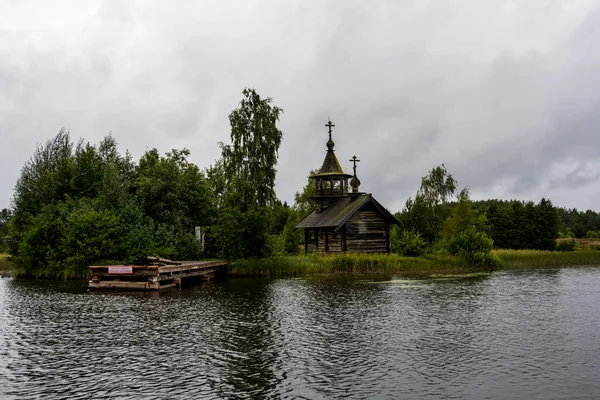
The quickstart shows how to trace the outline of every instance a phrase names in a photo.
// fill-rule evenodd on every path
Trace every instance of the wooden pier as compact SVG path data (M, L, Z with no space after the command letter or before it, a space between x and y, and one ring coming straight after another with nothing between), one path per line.
M156 291L170 288L181 287L182 279L191 278L198 278L208 280L212 279L217 271L227 265L227 261L223 260L209 261L190 261L174 262L157 258L153 258L151 263L144 265L89 266L90 272L89 290L133 290Z

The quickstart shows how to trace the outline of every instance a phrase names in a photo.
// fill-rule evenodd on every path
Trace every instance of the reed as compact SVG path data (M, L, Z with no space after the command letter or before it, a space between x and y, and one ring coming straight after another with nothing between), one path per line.
M228 268L228 275L232 277L246 276L277 277L288 277L308 275L331 274L394 274L398 273L419 275L425 274L475 272L487 269L465 267L456 256L444 255L429 255L421 257L405 257L394 254L368 254L347 253L334 255L279 256L276 257L255 259L245 259L232 262Z
M245 259L232 262L228 268L228 275L232 277L251 276L275 278L325 274L380 274L423 275L446 274L463 274L481 272L489 272L491 268L468 266L464 265L458 257L445 254L430 254L419 257L405 257L394 254L371 254L346 253L333 255L279 256L268 258ZM532 250L495 250L492 252L500 258L501 264L495 270L503 269L554 268L576 266L600 266L600 251L557 252Z
M8 254L2 253L0 253L0 275L3 276L11 276L13 273L13 269L11 265L8 260Z
M516 269L539 268L553 268L577 266L600 266L600 251L596 250L589 250L566 252L531 250L513 250L502 249L493 251L502 261L502 269Z

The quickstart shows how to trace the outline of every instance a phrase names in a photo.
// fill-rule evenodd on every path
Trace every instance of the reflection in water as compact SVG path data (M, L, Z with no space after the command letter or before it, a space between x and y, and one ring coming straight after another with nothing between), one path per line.
M567 269L551 271L505 272L463 279L443 278L426 280L347 278L321 278L212 282L179 291L145 294L115 294L87 293L82 284L0 279L0 398L237 398L471 398L594 398L600 396L600 383L596 380L600 365L600 314L595 309L600 300L600 269Z

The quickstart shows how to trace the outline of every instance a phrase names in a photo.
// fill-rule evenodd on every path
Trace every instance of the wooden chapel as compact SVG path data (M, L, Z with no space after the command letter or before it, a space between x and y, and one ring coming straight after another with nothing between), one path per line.
M347 252L390 253L390 228L392 224L399 224L398 220L374 198L371 194L359 192L360 182L356 173L356 163L360 161L355 156L350 160L354 165L354 175L344 173L334 151L335 144L332 139L332 129L335 125L329 121L326 125L329 129L329 137L325 159L318 173L309 177L314 181L316 192L313 198L316 203L316 209L296 227L304 229L305 247L305 253L332 253ZM349 178L351 190L347 187Z

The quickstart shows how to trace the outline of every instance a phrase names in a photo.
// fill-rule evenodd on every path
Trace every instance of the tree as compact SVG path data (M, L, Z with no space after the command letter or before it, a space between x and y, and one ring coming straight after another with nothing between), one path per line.
M52 277L79 276L85 275L90 264L105 261L129 262L141 255L156 254L169 258L188 259L198 256L199 246L192 231L195 225L210 226L215 215L211 186L197 166L187 161L189 150L174 150L163 157L155 149L147 152L136 166L128 153L121 155L118 151L116 141L110 135L96 145L80 141L75 147L64 129L56 136L37 148L33 155L23 168L15 189L13 207L9 214L6 243L13 260L27 275Z
M485 213L480 213L477 215L473 209L469 194L469 189L465 188L459 193L457 203L452 207L451 214L445 221L443 233L444 245L450 254L457 255L468 265L482 265L491 267L498 264L498 259L490 253L493 246L493 240L485 233L486 223Z
M194 226L200 226L205 227L213 224L214 213L214 197L211 185L196 165L188 161L190 153L187 149L179 150L175 149L161 157L156 149L151 149L141 157L137 168L133 185L134 191L146 215L150 216L155 222L168 224L178 228L192 232Z
M318 173L319 172L318 168L313 170L311 170L307 178L307 182L303 188L302 192L296 192L294 198L294 209L298 212L298 216L300 220L304 219L307 216L314 211L316 207L316 203L313 199L316 193L316 189L314 181L310 177Z
M458 200L455 206L452 208L451 215L445 220L444 225L443 235L446 240L457 235L461 232L471 227L475 227L477 222L475 213L472 207L472 204L469 197L470 193L468 188L464 188L458 195Z
M408 199L402 212L398 217L402 225L402 229L408 231L412 230L419 232L426 241L431 242L435 241L440 235L443 223L448 213L448 209L447 205L449 198L455 194L457 182L447 170L443 163L442 165L432 168L426 176L422 177L421 185L414 199Z
M276 127L282 110L272 104L272 98L262 99L255 90L246 88L242 93L243 97L238 108L234 109L229 116L231 131L231 144L220 143L223 161L217 162L217 167L222 168L224 179L223 191L220 195L219 219L213 231L219 252L229 257L266 256L269 250L268 239L271 227L272 211L269 207L277 201L274 189L278 151L284 134ZM216 176L208 176L216 184L220 183Z
M0 252L4 252L7 246L6 242L8 231L8 225L10 218L11 214L8 209L5 208L0 211Z
M426 176L422 178L421 186L418 193L422 198L425 204L435 213L435 208L441 204L446 204L449 198L455 194L457 182L447 170L445 164L440 164L442 165L433 168Z
M284 110L272 105L272 98L261 99L254 89L245 88L242 93L244 97L241 101L239 107L231 112L229 118L231 129L231 145L220 144L223 161L224 173L230 192L235 202L245 209L252 206L264 207L271 204L276 198L274 189L278 151L284 134L277 127L279 116Z
M486 213L489 233L494 242L495 247L501 248L524 249L554 250L560 226L559 213L549 200L542 198L538 204L532 202L492 200L476 203L476 207ZM570 226L563 222L562 229L568 232ZM573 223L575 219L569 220L569 224Z

